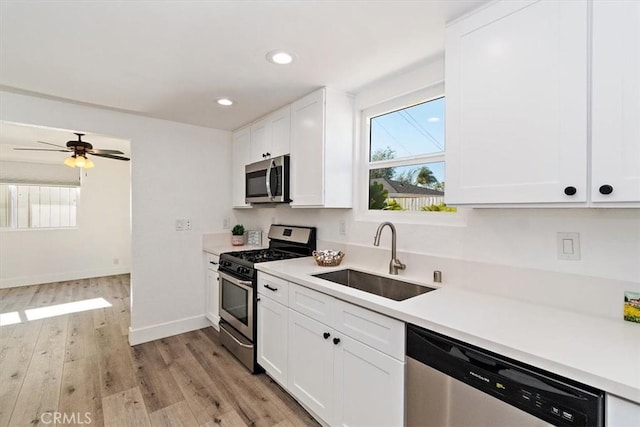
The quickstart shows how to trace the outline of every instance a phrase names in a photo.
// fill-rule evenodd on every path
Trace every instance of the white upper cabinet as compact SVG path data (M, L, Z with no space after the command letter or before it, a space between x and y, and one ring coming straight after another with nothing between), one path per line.
M266 159L290 153L290 124L291 112L289 105L270 114L251 125L251 155L248 163L251 163Z
M608 205L627 206L634 202L633 206L640 206L640 132L640 1L613 2L595 1L593 7L592 133L592 167L591 192L594 205Z
M232 138L232 199L233 207L251 207L245 200L245 165L249 163L250 153L250 127L247 126L234 132Z
M587 199L587 39L588 9L586 1L571 1L505 1L492 4L454 23L447 28L446 55L446 142L447 146L446 185L446 204L494 204L585 203Z
M310 94L295 102L291 106L291 207L321 207L350 208L352 204L353 136L353 102L350 96L327 88L323 88Z

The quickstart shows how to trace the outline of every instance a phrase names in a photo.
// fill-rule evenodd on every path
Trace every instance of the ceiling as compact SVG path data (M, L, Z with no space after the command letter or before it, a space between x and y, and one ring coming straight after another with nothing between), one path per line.
M6 90L17 90L122 110L153 117L231 131L322 86L329 86L352 93L380 78L442 54L445 23L482 4L487 0L365 0L207 1L105 1L99 0L65 1L1 0L0 5L0 85ZM284 49L294 53L297 59L289 66L278 66L265 61L265 54L274 49ZM236 101L235 106L224 108L214 103L218 97L228 97Z
M0 160L22 161L40 163L62 163L69 154L60 152L42 151L31 151L13 150L17 148L57 149L54 147L36 142L42 141L63 146L70 140L77 140L77 136L71 131L37 126L16 124L0 121ZM94 148L119 150L123 152L125 157L130 157L130 145L129 141L97 134L87 134L81 139L92 144ZM91 156L92 160L96 160L96 156ZM111 162L111 158L106 161Z

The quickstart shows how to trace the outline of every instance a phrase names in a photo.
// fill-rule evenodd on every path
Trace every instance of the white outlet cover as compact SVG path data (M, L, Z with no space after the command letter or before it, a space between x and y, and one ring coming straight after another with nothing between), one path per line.
M176 219L175 227L176 231L183 231L185 226L184 221L185 220L179 219L177 221Z
M580 234L577 232L558 232L556 237L557 247L557 256L558 260L581 260L580 241Z

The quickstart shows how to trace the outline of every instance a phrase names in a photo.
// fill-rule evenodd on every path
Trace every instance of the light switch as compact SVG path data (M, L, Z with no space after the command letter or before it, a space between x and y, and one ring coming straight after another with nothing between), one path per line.
M571 239L564 239L562 240L563 244L563 253L567 255L572 255L574 252L573 244L573 240Z
M557 258L560 260L580 260L580 237L579 233L575 232L557 232Z

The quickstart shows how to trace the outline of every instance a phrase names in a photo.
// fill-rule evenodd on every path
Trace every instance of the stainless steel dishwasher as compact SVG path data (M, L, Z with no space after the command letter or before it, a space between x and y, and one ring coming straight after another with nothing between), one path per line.
M604 426L604 393L596 389L436 333L413 325L407 325L407 372L406 385L407 407L407 427L490 427L565 426Z

